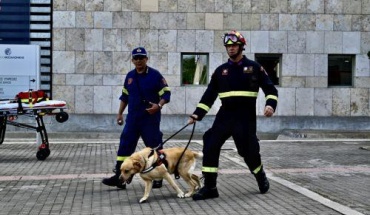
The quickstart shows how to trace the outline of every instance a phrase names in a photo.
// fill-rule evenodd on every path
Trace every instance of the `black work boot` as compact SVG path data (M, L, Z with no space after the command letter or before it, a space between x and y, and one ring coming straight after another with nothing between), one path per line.
M192 197L194 201L201 200L209 199L211 198L215 198L219 197L219 194L216 186L217 174L218 173L203 173L205 181L204 186L194 194L193 195Z
M255 177L257 181L260 192L262 194L266 193L269 189L269 182L263 169L262 167L261 170L256 174L254 174Z
M162 184L163 180L153 180L152 188L154 189L159 188L163 187L162 186Z
M102 181L102 183L108 186L115 186L121 189L126 189L126 185L123 181L122 183L119 178L121 173L120 168L120 167L123 162L121 161L117 161L115 171L115 175L109 178L104 178Z
M219 197L219 193L218 192L217 187L211 188L209 188L205 186L203 187L195 193L192 197L194 201L200 200L204 200L212 198L216 198Z

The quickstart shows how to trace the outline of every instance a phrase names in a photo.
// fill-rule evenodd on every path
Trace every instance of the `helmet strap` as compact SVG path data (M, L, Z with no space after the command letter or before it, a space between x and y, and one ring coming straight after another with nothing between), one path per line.
M245 49L244 46L245 45L239 45L239 49L238 54L242 53Z

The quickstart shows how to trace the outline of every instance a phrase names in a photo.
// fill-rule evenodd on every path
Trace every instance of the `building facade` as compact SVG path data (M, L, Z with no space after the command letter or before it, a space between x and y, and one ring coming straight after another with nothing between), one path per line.
M248 40L244 53L249 59L273 54L279 62L277 71L279 96L278 108L274 117L268 119L263 117L264 96L262 92L258 95L258 131L263 132L280 132L285 129L365 130L370 130L370 60L367 54L370 50L370 0L123 0L53 0L52 60L52 98L66 100L71 114L69 121L52 129L62 131L120 131L121 127L115 125L115 115L118 111L119 97L125 76L133 67L130 56L132 48L143 45L149 53L149 65L160 70L167 80L172 92L172 101L163 108L162 127L165 133L175 131L183 126L195 108L206 86L181 83L183 53L204 54L208 57L207 72L208 79L216 67L227 60L227 55L221 39L225 32L235 29L241 32ZM199 132L211 126L212 119L221 102L217 101L203 122L198 125ZM351 64L345 72L335 63L335 59L342 59Z

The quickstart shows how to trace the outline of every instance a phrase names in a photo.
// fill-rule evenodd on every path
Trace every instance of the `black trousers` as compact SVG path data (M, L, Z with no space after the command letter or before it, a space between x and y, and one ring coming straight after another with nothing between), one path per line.
M210 167L210 169L219 167L219 159L221 148L228 138L232 137L235 143L239 155L243 157L246 164L251 172L261 166L261 161L259 140L256 135L256 112L252 110L228 110L221 108L217 114L214 122L211 128L207 131L205 133L203 137L203 172L207 172L207 167Z

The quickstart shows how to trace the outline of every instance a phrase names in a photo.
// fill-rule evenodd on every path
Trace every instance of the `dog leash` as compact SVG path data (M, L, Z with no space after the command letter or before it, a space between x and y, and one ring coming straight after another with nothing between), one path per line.
M182 157L190 144L191 141L194 133L196 123L194 120L192 131L188 142L184 150L178 160L175 168L174 174L176 179L179 179L180 177L178 170L178 166ZM187 125L189 125L188 123Z
M155 148L153 149L157 150L157 149L162 147L165 143L171 139L183 130L188 126L191 124L188 123L179 130L172 135L168 138ZM191 135L191 139L192 138L194 131L195 126L195 122L194 121L192 133Z
M175 167L175 169L174 174L176 179L179 179L180 177L178 170L178 166L182 157L190 144L191 141L194 134L195 129L196 121L194 121L192 131L190 137L186 146L184 150L179 158ZM169 140L186 128L186 127L191 124L188 123L164 141L163 142L163 143L159 145L155 148L151 151L153 152L156 151L161 147Z

